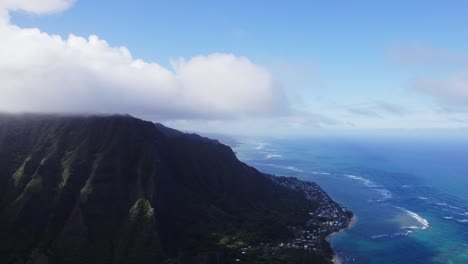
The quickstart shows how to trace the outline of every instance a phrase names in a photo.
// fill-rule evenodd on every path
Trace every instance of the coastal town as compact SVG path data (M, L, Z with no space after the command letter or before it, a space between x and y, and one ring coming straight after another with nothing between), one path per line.
M250 245L240 248L240 256L234 260L240 263L249 258L249 254L278 255L285 251L308 252L323 256L331 262L329 263L335 263L336 257L328 241L330 235L345 229L351 225L354 218L353 213L349 211L331 199L316 183L303 181L292 177L280 177L267 175L276 183L287 188L302 192L311 203L315 205L315 210L308 212L308 219L303 225L297 226L287 226L293 235L291 239L284 241L264 243L257 245Z
M282 186L302 192L306 195L307 199L318 205L316 210L308 213L310 217L304 226L289 226L289 228L295 235L295 239L280 244L279 247L301 249L318 252L329 249L329 245L326 239L331 234L347 228L352 223L353 214L331 199L316 183L303 181L290 177L274 177L273 179Z

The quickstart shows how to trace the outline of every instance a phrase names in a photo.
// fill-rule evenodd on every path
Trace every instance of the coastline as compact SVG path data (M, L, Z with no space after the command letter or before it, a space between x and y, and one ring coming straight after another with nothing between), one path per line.
M353 214L353 216L350 222L347 227L344 228L330 234L325 237L325 239L331 246L330 242L330 239L335 235L341 232L343 232L347 230L353 226L356 222L357 221L357 217ZM341 264L341 262L338 256L334 250L333 249L333 253L332 262L334 264Z
M351 228L357 220L356 215L336 202L317 184L313 182L303 181L293 177L284 177L265 174L267 177L271 177L272 180L284 187L294 190L304 192L307 200L318 202L319 206L313 212L309 212L309 219L304 227L290 227L294 232L295 236L293 240L284 242L281 247L294 248L298 249L303 248L308 251L315 250L317 254L322 256L327 260L326 262L335 264L340 263L338 256L331 246L330 241L331 237L335 234ZM304 228L314 224L313 230L304 230Z

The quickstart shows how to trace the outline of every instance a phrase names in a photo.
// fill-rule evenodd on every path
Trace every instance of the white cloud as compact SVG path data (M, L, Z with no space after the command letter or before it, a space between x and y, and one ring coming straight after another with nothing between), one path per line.
M8 20L8 10L15 11L21 10L27 12L37 14L47 14L51 13L60 12L67 9L74 4L75 0L0 0L0 20Z
M228 119L246 116L269 116L288 112L287 100L271 73L265 68L255 64L247 58L228 54L214 54L171 61L172 68L166 68L158 64L133 58L128 49L124 47L114 47L96 36L87 38L71 35L66 39L42 32L38 29L25 29L11 24L6 20L0 22L0 79L2 83L0 90L0 111L19 112L73 112L128 113L146 118L173 119L197 118L202 119ZM1 0L0 10L23 10L39 14L61 11L71 6L74 1L60 0Z
M444 79L436 79L428 78L420 79L416 81L414 86L419 90L429 94L438 100L443 103L453 103L468 106L468 72L463 72L458 74L453 75Z

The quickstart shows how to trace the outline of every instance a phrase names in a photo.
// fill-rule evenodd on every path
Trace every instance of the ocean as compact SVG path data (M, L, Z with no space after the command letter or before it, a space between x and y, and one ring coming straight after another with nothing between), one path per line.
M243 139L234 149L239 159L263 172L279 175L296 177L303 180L317 182L336 201L355 213L357 220L349 229L332 236L331 243L342 263L398 264L403 263L468 263L468 140L456 139L430 139L378 138L318 138L280 140L276 139Z

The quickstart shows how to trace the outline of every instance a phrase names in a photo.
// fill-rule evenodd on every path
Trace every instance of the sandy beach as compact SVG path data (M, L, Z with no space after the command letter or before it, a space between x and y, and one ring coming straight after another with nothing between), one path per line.
M356 223L357 219L357 218L354 214L353 216L350 223L347 227L340 230L336 232L332 233L325 238L327 242L329 242L330 244L330 239L335 235L346 230L350 228ZM335 264L341 264L341 262L337 254L335 252L332 259L332 263Z

